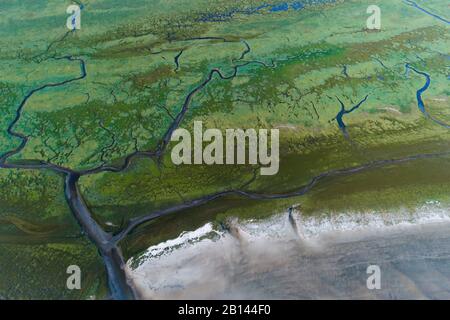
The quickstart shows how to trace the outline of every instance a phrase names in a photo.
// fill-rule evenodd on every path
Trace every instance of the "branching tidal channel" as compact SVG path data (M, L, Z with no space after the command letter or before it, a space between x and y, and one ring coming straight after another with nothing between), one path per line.
M125 269L126 265L120 248L119 243L138 226L151 220L187 209L200 206L217 199L232 195L250 199L265 201L270 200L302 196L308 192L318 183L325 178L340 175L349 175L373 168L402 163L420 159L442 157L450 155L450 153L440 153L420 154L402 158L376 161L353 167L325 172L314 177L306 184L291 192L275 194L260 194L238 189L224 191L208 195L161 210L155 211L142 216L131 219L121 231L115 234L106 232L94 219L80 192L78 184L80 177L105 172L121 172L127 169L133 160L140 157L149 157L159 161L167 149L172 134L180 125L189 109L194 96L212 81L216 75L222 80L230 80L236 77L240 68L250 64L258 64L267 67L275 67L275 64L269 65L259 61L245 61L241 60L252 50L245 41L246 48L240 59L236 60L239 64L234 65L231 75L224 75L220 70L215 68L209 71L205 79L190 91L186 96L179 112L174 118L161 140L156 150L136 151L126 156L120 166L102 165L88 170L78 171L44 161L7 161L13 156L21 152L25 147L28 141L28 136L13 130L20 119L27 101L37 92L55 87L65 86L76 81L81 81L88 76L85 60L71 56L53 57L49 59L66 60L70 63L78 62L80 66L80 74L72 78L59 82L45 84L29 91L22 100L15 112L15 116L8 126L7 131L10 136L21 140L19 146L0 155L0 168L30 170L50 170L62 176L64 180L64 192L66 201L84 233L97 248L105 266L111 298L116 299L135 299L139 297L132 284L128 281Z

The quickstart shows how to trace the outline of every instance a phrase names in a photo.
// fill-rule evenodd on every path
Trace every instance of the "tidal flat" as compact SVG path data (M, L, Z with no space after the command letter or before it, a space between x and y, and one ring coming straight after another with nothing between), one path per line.
M197 0L150 1L85 0L81 12L81 30L66 29L66 7L73 2L32 0L0 3L0 233L0 299L89 299L182 297L189 292L200 297L208 292L214 297L307 298L448 298L448 272L432 257L419 258L428 252L445 262L448 243L444 221L449 207L450 125L449 78L449 21L443 1L378 1L381 9L381 30L367 30L369 0L306 1L219 1ZM193 131L194 121L203 121L205 128L280 129L280 170L276 176L259 176L259 166L174 165L169 155L174 144L166 143L175 127ZM159 279L132 274L151 249L207 226L222 237L204 251L182 247L158 267L181 256L180 261L193 261L195 257L225 268L224 284L239 284L239 275L251 275L242 286L214 292L189 286L195 278L168 284L177 288L185 284L186 292L147 291L154 284L163 288L170 277L161 272ZM286 216L295 210L299 229L307 221L339 226L339 217L345 216L353 224L362 223L367 215L373 220L411 221L426 208L444 220L441 225L414 226L374 235L369 232L355 238L351 230L331 239L319 254L299 245ZM255 275L240 252L243 244L236 240L236 230L253 223L261 229L281 214L283 241L264 236L261 244L272 244L289 258L278 272L271 256ZM370 259L362 253L373 250L375 260L387 268L386 280L393 285L384 292L368 294L360 277ZM77 264L83 272L82 291L66 289L67 266ZM213 252L224 243L236 268L231 269ZM416 261L411 265L388 260L402 252ZM428 270L427 284L416 276ZM131 289L124 279L131 275L135 283ZM120 276L104 268L110 262ZM201 281L217 280L216 272ZM173 272L179 266L170 263Z

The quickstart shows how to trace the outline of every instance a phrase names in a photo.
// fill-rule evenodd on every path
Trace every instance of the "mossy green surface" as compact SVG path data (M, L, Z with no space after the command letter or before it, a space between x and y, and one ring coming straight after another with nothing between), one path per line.
M225 75L232 75L234 66L240 66L235 77L223 80L216 74L209 83L194 95L181 126L191 131L194 120L202 120L205 128L280 128L280 172L275 176L260 176L256 166L174 166L170 159L171 143L161 162L146 158L135 158L127 169L119 173L107 172L83 176L79 184L81 192L96 221L107 231L118 233L131 218L220 191L238 189L264 193L281 193L295 190L322 172L355 166L377 160L407 157L416 154L448 152L450 144L450 130L426 118L417 106L416 93L425 83L424 77L405 68L406 63L431 76L431 83L423 98L428 114L450 125L449 80L450 25L400 1L376 1L382 12L382 28L380 32L366 30L367 7L373 4L371 0L304 1L305 7L296 11L290 2L287 10L254 9L268 2L257 0L234 1L188 0L149 1L85 0L81 15L81 29L70 33L66 28L66 8L72 1L16 0L0 2L0 154L16 148L21 140L10 135L7 130L21 102L34 88L79 77L82 71L80 62L54 58L70 56L84 60L87 77L59 86L49 87L33 94L26 102L14 130L29 137L26 147L8 161L45 161L76 170L83 170L105 165L120 165L131 152L156 149L189 94L217 67ZM46 170L24 170L0 169L0 296L7 298L106 298L107 292L103 266L94 246L84 236L66 204L62 175ZM321 182L305 196L275 201L252 201L238 197L219 199L200 207L176 213L140 226L120 243L126 257L135 256L152 244L178 236L183 231L194 229L209 221L221 222L228 217L261 218L284 211L293 204L299 204L305 214L331 214L338 212L410 210L429 201L448 202L450 164L447 157L379 168L349 176L329 178ZM77 263L86 274L81 291L66 291L66 267ZM368 99L360 108L343 117L350 139L345 139L334 118L340 110L339 97L348 109L367 95ZM419 5L447 19L444 1L418 1ZM273 0L269 5L276 6L285 1Z
M92 298L103 299L108 297L105 274L103 264L94 245L90 243L82 233L79 226L73 217L65 201L63 191L63 182L61 177L48 171L30 171L1 169L0 174L0 182L3 187L0 197L0 297L7 299L88 299ZM69 290L65 284L69 275L66 271L70 265L78 265L81 270L81 290Z

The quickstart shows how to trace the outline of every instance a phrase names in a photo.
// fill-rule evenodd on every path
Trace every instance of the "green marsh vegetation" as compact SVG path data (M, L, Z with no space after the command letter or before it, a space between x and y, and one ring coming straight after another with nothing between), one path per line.
M256 192L281 193L294 190L324 171L355 166L377 160L405 157L416 154L448 151L450 131L425 118L417 108L416 91L424 85L425 78L404 69L406 62L431 76L431 85L423 96L428 112L443 121L450 122L448 72L449 26L399 1L382 1L382 31L374 32L365 31L367 1L343 1L296 10L227 15L236 5L234 1L138 1L86 0L82 15L82 30L67 33L65 9L71 1L20 1L0 3L0 153L7 152L21 143L6 132L19 104L27 93L43 84L60 82L80 75L80 63L53 59L64 56L80 57L86 64L87 78L69 84L40 91L29 99L14 129L30 138L24 149L8 161L46 161L76 170L123 163L125 157L134 151L155 149L181 107L187 95L205 79L210 70L217 67L226 75L233 74L233 66L240 65L236 78L225 80L216 76L194 96L181 127L191 130L194 120L201 120L209 128L279 128L281 133L281 165L279 174L272 177L255 176L256 168L249 166L174 166L170 160L170 148L161 162L146 158L136 158L125 172L87 175L80 179L80 189L96 221L107 231L118 232L131 218L220 191L239 188ZM49 171L0 169L0 226L1 249L0 262L0 296L9 298L104 298L107 294L103 266L94 246L85 238L65 202L62 177ZM229 217L260 218L284 211L293 204L300 204L304 214L313 215L370 210L385 212L403 209L411 210L431 200L447 203L449 160L444 158L378 168L351 176L327 178L303 197L272 201L253 201L237 197L229 197L144 224L121 242L126 258L137 255L150 245L178 236L180 232L196 228L209 221L222 222ZM75 262L87 273L82 292L65 290L65 268ZM369 95L367 102L354 112L343 117L351 140L344 139L335 119L340 107L337 96L351 107L365 96ZM445 10L440 1L427 1L428 9L441 13ZM258 7L263 1L240 1L239 10ZM211 15L225 18L208 20Z

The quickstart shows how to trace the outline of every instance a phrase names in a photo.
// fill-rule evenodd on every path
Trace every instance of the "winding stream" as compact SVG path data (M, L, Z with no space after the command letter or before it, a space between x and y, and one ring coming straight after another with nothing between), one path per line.
M448 24L450 24L450 21L446 19L445 18L431 12L420 6L415 2L410 0L404 0L404 2L410 6L414 7L430 16L435 18L439 20Z
M407 70L411 70L420 75L424 76L426 79L424 86L417 90L416 95L417 102L419 110L428 118L437 124L448 129L450 129L450 125L447 124L437 119L430 115L428 111L426 110L425 105L423 101L422 95L429 87L431 83L431 76L426 73L418 70L406 63L405 65L406 69Z
M198 92L210 82L216 73L222 79L228 80L233 78L237 75L238 69L252 63L262 63L250 61L234 66L232 75L224 76L219 69L212 69L204 81L194 88L187 96L180 111L165 134L160 145L156 151L137 151L127 156L122 166L118 167L101 166L93 169L79 172L43 161L27 161L20 163L8 163L7 160L24 149L28 141L28 136L14 131L14 127L20 119L24 108L29 99L36 93L48 88L61 86L76 81L84 79L87 75L86 65L83 59L66 56L57 58L53 57L49 59L75 61L80 61L81 75L59 82L42 85L28 92L17 108L15 117L9 125L7 129L8 134L21 139L20 145L16 148L3 154L0 158L0 168L10 168L34 170L48 169L64 175L65 183L64 191L66 200L74 216L88 237L98 249L106 268L111 297L120 300L137 298L136 294L127 279L125 270L126 266L120 249L117 245L111 234L105 232L93 218L80 193L77 184L79 178L83 175L93 174L106 171L120 172L126 169L135 156L161 157L169 142L173 131L177 129L188 110L193 97ZM246 51L250 51L247 46Z
M187 94L181 109L166 132L157 150L153 151L137 151L125 157L123 165L116 167L103 165L93 169L78 172L68 168L41 161L14 163L7 163L8 158L22 151L28 141L28 137L21 133L15 132L14 128L21 116L26 103L35 93L48 88L62 86L72 82L84 79L87 75L86 65L83 59L69 56L58 58L51 58L56 60L79 61L81 70L81 74L73 78L56 83L45 84L30 91L21 102L16 111L16 116L9 125L7 131L11 136L20 138L21 142L18 147L3 154L0 158L0 168L9 168L38 170L47 169L63 175L65 184L64 190L65 198L74 216L87 236L97 248L104 262L107 274L111 297L115 299L134 299L138 297L127 277L125 270L126 266L118 243L137 227L142 224L156 218L181 211L185 209L196 207L219 198L231 195L238 195L245 198L260 200L280 199L300 196L306 194L319 182L327 177L342 175L349 175L374 168L416 160L449 156L450 152L442 153L422 154L396 159L391 159L376 161L353 167L324 172L312 178L309 183L293 191L276 194L262 194L239 190L228 190L204 196L200 198L171 207L153 212L130 220L128 225L120 232L115 235L105 232L93 218L80 192L77 184L81 176L107 171L120 172L126 169L135 157L161 157L166 149L174 130L178 128L185 116L196 93L202 90L216 75L223 80L233 79L237 75L239 68L254 63L270 67L275 67L275 65L269 66L262 62L256 61L246 61L233 67L233 72L229 75L225 75L218 69L211 69L205 79ZM367 96L350 110L346 110L341 101L342 108L336 119L341 129L345 132L345 125L342 118L345 114L350 113L358 108L367 100ZM429 75L427 84L418 91L418 100L429 85ZM250 51L248 45L241 57ZM407 67L422 75L426 73L421 73L408 65Z
M356 110L367 100L368 96L368 94L366 97L357 104L350 109L348 110L345 109L345 106L342 101L338 98L337 98L341 106L340 110L335 118L337 122L340 129L344 135L345 138L349 138L349 135L346 129L346 126L343 120L343 116L346 114L350 114Z
M96 245L103 260L107 271L109 287L111 295L114 299L125 300L136 298L136 296L130 284L128 283L125 272L125 263L121 251L116 245L112 245L111 241L112 235L104 231L92 217L81 195L77 186L79 175L75 174L67 174L65 178L65 196L68 203L74 216L90 240Z
M12 136L21 139L21 144L15 149L5 153L0 158L0 163L4 162L10 157L20 152L25 146L28 140L28 137L21 133L15 132L13 129L19 120L24 107L28 100L36 93L43 90L49 88L62 86L72 82L84 79L87 76L86 67L84 60L70 56L63 56L65 57L52 58L55 60L59 60L78 61L80 64L81 72L80 76L55 83L51 83L43 85L28 92L21 102L19 106L16 110L16 114L14 119L9 125L7 129L7 133Z

